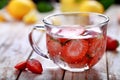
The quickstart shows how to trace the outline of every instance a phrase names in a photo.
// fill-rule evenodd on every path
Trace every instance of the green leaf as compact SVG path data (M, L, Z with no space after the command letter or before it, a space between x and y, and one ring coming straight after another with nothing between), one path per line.
M40 2L37 4L37 8L39 12L48 12L53 10L54 8L52 4L48 2L46 2L42 1L44 2Z
M114 0L97 0L102 4L103 4L105 10L107 10L114 2Z
M8 4L9 0L0 0L0 9L4 8L4 7Z

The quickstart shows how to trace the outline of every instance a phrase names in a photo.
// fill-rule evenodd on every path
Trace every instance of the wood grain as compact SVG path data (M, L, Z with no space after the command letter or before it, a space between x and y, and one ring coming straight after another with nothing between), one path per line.
M29 29L25 27L26 26L22 23L23 24L19 23L8 23L8 24L6 23L5 25L1 26L3 28L1 33L1 37L2 37L0 40L0 56L1 54L0 63L0 71L1 77L0 75L0 80L7 80L12 79L10 80L15 80L19 73L19 71L16 71L14 67L17 63L21 61L26 60L30 52L28 52L32 50L30 46L29 45L27 38L28 32Z
M95 65L92 69L89 70L84 72L74 73L67 71L63 70L56 65L49 59L42 58L42 57L34 52L31 47L28 40L28 35L31 30L33 26L34 25L26 25L22 22L8 22L4 23L0 23L0 80L120 80L120 45L117 49L117 51L107 51L99 62L99 63ZM116 16L120 15L120 6L118 5L113 5L107 10L105 14L110 17L110 21L108 25L108 30L107 34L112 37L116 39L120 42L120 25L117 19L119 18ZM42 74L35 74L31 72L26 70L20 71L16 70L14 67L18 62L27 60L32 58L34 58L38 60L42 63L43 69L44 69ZM40 34L34 34L35 38L35 40L39 42L39 45L44 52L42 53L47 53L45 42L45 34L39 32ZM42 34L44 35L41 37L40 37L41 35ZM47 14L43 15L46 16L46 15ZM56 14L56 11L55 12Z
M120 14L120 6L118 5L113 5L115 6L111 6L111 8L107 11L106 15L108 15L110 19L110 21L108 27L108 35L114 38L115 40L116 38L119 42L120 44L120 24L118 22L118 17ZM108 67L109 75L109 80L120 80L120 62L119 64L120 60L120 45L117 49L117 51L108 51L107 54Z

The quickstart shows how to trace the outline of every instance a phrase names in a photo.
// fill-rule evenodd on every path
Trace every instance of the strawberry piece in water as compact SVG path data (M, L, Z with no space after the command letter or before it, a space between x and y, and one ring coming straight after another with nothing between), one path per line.
M112 37L107 36L107 43L106 50L112 50L110 51L116 50L119 45L119 42L115 39L110 38Z
M81 68L88 66L87 65L88 59L89 61L88 57L84 56L81 61L71 64L69 64L70 67Z
M27 67L26 66L27 61L23 61L15 65L15 68L19 70L23 70Z
M27 61L27 65L26 66L28 69L29 70L34 73L39 74L41 74L43 70L41 63L37 60L35 59L31 59Z
M57 53L58 55L61 50L61 46L60 42L59 42L51 37L51 36L47 34L47 45L48 51L51 57L54 57Z
M106 45L105 47L106 43L105 38L104 37L96 38L98 37L90 39L89 40L89 49L87 53L87 57L89 58L88 64L90 68L91 67L99 61L104 53L105 49Z
M61 54L61 58L68 63L75 63L81 61L81 60L85 55L88 49L88 42L85 40L71 40L71 41L65 44L62 49Z
M91 67L95 64L100 60L104 53L105 49L102 49L98 52L97 52L95 56L91 58L90 57L88 63L89 67Z
M87 54L87 56L92 57L94 57L97 53L98 52L102 49L101 48L103 49L104 42L102 34L101 37L98 38L98 37L88 39L89 44L89 48Z

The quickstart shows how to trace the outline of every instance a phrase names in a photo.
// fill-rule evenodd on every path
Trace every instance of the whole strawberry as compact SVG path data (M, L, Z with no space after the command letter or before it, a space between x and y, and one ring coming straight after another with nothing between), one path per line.
M30 71L37 74L41 74L43 71L42 65L38 60L34 59L31 59L27 61L27 65L26 66L28 69Z
M15 65L15 68L18 70L25 70L26 68L30 71L37 74L41 74L43 71L42 64L36 59L28 59L30 60L19 62L19 63Z
M115 49L119 46L119 42L115 39L114 39L109 36L107 36L107 41L106 50L111 50L112 51L117 50Z

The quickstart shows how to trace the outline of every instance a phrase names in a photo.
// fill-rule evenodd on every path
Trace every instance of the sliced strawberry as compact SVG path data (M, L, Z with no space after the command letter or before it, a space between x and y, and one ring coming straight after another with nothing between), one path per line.
M105 49L106 48L102 49L98 52L97 52L95 56L89 59L88 63L89 67L91 67L99 61L103 55L105 50Z
M75 63L81 61L81 60L85 55L88 49L88 42L85 40L71 40L71 41L65 44L65 46L63 46L61 53L61 58L68 63Z
M70 67L77 68L82 68L87 66L87 63L89 59L85 56L84 56L81 61L71 64L69 64Z
M58 41L54 39L49 35L47 33L47 45L48 51L51 57L55 56L57 53L58 55L61 50L61 45Z
M106 48L106 41L104 36L98 38L97 37L92 39L89 39L89 45L90 43L89 48L89 49L87 53L87 55L89 59L88 63L89 67L91 67L99 61L104 53Z
M34 73L39 74L41 74L43 70L41 63L37 60L35 59L31 59L27 61L27 65L26 66L28 69L29 70Z
M103 49L104 42L107 42L103 39L105 38L101 35L101 36L88 39L89 44L89 48L87 54L88 57L94 57L101 49L102 48Z
M110 51L116 50L119 45L119 42L115 39L110 38L112 37L107 36L107 43L106 50L112 50Z
M19 70L24 70L26 67L26 63L28 62L25 61L23 61L15 65L15 68Z

